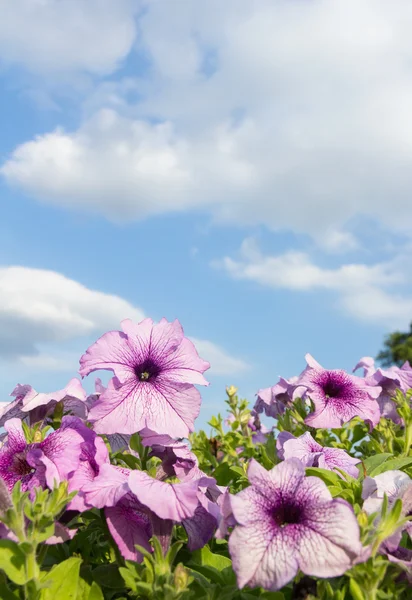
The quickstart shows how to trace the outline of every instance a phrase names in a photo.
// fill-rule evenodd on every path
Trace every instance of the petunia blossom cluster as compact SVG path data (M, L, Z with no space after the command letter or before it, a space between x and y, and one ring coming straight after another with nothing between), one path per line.
M240 399L234 386L227 387L228 417L213 417L210 434L194 431L201 407L200 386L209 385L204 375L209 366L186 336L179 321L154 323L149 317L137 324L126 318L119 330L105 333L81 355L79 373L57 392L37 392L28 384L17 384L0 415L0 537L29 551L28 537L34 516L27 507L19 529L7 512L19 493L36 507L39 502L39 490L50 495L65 486L67 497L65 508L56 515L54 526L39 537L41 545L62 545L62 552L48 550L48 570L55 568L63 554L67 561L81 554L86 585L102 585L102 597L243 598L242 594L278 591L285 599L298 597L302 590L323 599L355 597L376 598L374 590L385 585L387 599L396 587L397 598L405 599L412 583L412 416L411 405L412 369L409 364L382 369L369 357L363 357L351 372L324 368L308 353L302 374L280 380L271 387L259 389L253 409ZM98 377L90 394L86 392L84 379L98 370L110 373L105 385ZM103 567L117 576L109 582L98 574ZM7 591L14 593L18 581L6 580ZM166 562L177 557L180 561L177 568ZM47 553L39 551L34 560L43 560ZM39 595L42 578L38 575Z

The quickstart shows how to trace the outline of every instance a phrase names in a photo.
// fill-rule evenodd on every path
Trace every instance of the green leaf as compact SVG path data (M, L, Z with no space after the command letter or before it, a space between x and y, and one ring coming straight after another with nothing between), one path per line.
M24 585L27 581L26 573L25 571L26 557L25 553L21 550L16 542L2 538L0 541L0 568L12 582L18 585Z
M354 495L352 490L348 489L344 490L342 490L338 496L347 501L353 505L354 501Z
M208 580L213 583L217 583L221 586L225 585L225 578L218 569L207 565L202 565L193 563L189 563L188 566L191 570L191 571L195 570L202 575Z
M371 475L374 470L394 455L387 453L383 453L381 454L377 454L373 456L369 457L363 461L366 469L367 475Z
M230 466L230 470L240 476L245 477L246 475L246 474L243 468L241 467L236 466L232 466L231 468Z
M369 475L373 477L389 470L399 470L412 464L412 457L400 457L385 461L384 463L376 467Z
M89 600L90 586L85 580L80 577L79 577L78 581L78 585L77 592L76 600Z
M364 600L364 596L362 591L359 585L355 580L351 578L350 580L349 587L353 600Z
M41 592L40 600L75 600L77 596L80 566L83 559L76 557L70 557L70 558L53 567L50 572L44 574L40 582L46 586Z
M342 492L342 488L335 486L329 486L329 491L333 497L339 496Z
M124 567L120 567L119 570L120 574L124 581L125 585L133 591L137 591L136 584L136 579L133 573L129 569Z
M266 452L269 458L274 464L277 462L278 458L277 456L276 441L273 435L274 434L270 434L267 439L265 446Z
M228 463L221 463L216 469L213 474L213 476L216 480L219 485L227 486L231 482L233 478L233 474L231 469Z
M328 486L332 486L337 487L341 489L342 487L341 482L342 484L342 479L337 474L332 471L325 469L314 467L307 467L306 470L306 476L315 476L323 480Z
M94 582L93 582L89 593L88 600L104 600L104 596L102 591L100 587Z
M123 579L119 572L119 569L117 565L112 563L99 566L92 571L92 576L95 581L102 587L106 587L112 589L124 589L124 584Z
M3 600L19 600L20 596L18 595L18 591L12 592L4 583L0 583L0 598Z
M232 561L227 557L217 554L212 553L208 546L205 546L201 549L193 552L192 557L192 562L205 566L209 566L221 571L226 568L232 566Z

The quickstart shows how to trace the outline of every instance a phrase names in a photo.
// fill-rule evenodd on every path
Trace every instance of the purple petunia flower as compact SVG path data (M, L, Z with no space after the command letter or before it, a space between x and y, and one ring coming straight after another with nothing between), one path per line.
M215 535L216 539L224 539L226 536L230 527L233 527L237 524L233 515L231 503L229 490L227 488L217 500L217 503L220 509L220 512L218 518L218 526Z
M103 464L109 463L109 452L103 440L93 432L94 436L94 440L82 443L79 467L69 476L69 492L77 491L76 495L71 501L66 510L73 510L82 511L87 510L88 506L85 500L85 495L83 491L83 487L90 482L98 475Z
M149 456L156 456L162 460L162 466L165 476L175 476L182 481L196 479L206 476L200 469L196 455L191 451L187 444L180 440L175 440L167 435L160 435L147 429L143 429L140 433L142 445L146 447L152 447Z
M131 434L146 428L175 437L186 437L193 428L200 409L200 395L194 384L208 385L202 374L210 365L199 357L192 342L184 336L182 328L179 322L168 323L164 318L156 325L148 318L137 324L128 319L121 322L123 332L112 331L105 334L94 343L80 359L80 374L84 376L98 369L112 370L115 376L109 383L107 388L90 408L89 419L94 422L94 428L97 433L112 433Z
M16 483L20 479L23 491L30 490L35 487L46 487L53 488L55 483L59 484L63 480L67 480L70 474L79 467L83 444L93 441L94 433L77 417L65 416L62 420L61 427L49 435L41 442L28 444L23 433L22 423L18 418L7 420L4 426L7 432L7 438L0 450L0 475L10 491Z
M254 406L254 411L260 415L263 411L268 416L276 419L285 412L286 408L292 404L293 400L300 396L302 389L295 385L299 377L293 377L288 380L280 377L279 382L272 387L259 390L257 394L257 399Z
M306 418L305 422L312 427L321 428L340 428L345 423L357 416L369 423L372 428L379 422L380 416L379 404L375 401L382 389L378 386L369 384L365 379L349 374L341 370L325 370L310 354L305 356L308 365L299 378L299 385L306 387L306 394L313 402L316 410Z
M135 548L136 543L151 552L150 539L154 534L151 519L151 513L137 499L131 492L128 486L128 481L131 471L127 469L109 464L102 464L99 473L91 482L85 484L83 488L86 503L97 508L103 508L109 530L123 557L127 560L141 561L143 557Z
M398 389L405 393L412 388L412 368L407 360L401 367L393 366L386 369L376 368L373 358L369 357L363 357L354 368L354 372L360 368L364 368L364 376L368 384L380 386L382 390L377 399L380 408L381 416L393 420L396 424L401 424L402 420L396 409L396 405L392 398L395 394L396 390Z
M360 475L356 465L360 463L360 459L354 458L347 454L343 449L324 447L315 441L309 432L308 432L297 438L288 432L283 431L278 435L277 442L278 457L282 459L297 458L307 467L317 467L338 472L336 469L340 469L356 479Z
M217 524L217 519L208 505L207 488L215 480L211 479L172 484L160 481L141 471L132 471L106 464L100 468L100 474L91 482L83 486L87 503L98 508L104 508L109 528L123 556L128 559L141 560L141 555L135 551L134 544L139 544L150 550L149 538L154 534L165 538L165 548L169 542L172 529L175 522L180 523L185 527L189 538L188 547L192 550L202 547L212 536Z
M10 395L14 397L14 400L7 404L0 412L0 427L3 427L6 420L13 418L19 418L23 420L28 421L32 424L44 420L48 416L52 414L58 402L62 402L64 406L64 411L80 418L85 418L87 414L86 397L86 393L79 379L73 378L69 382L62 390L50 393L39 393L29 385L24 385L18 384Z
M268 590L278 590L290 581L299 570L308 575L320 577L332 577L344 574L361 551L358 523L350 505L342 499L333 499L325 483L316 477L305 477L304 465L297 459L286 460L268 471L252 459L248 468L248 477L252 485L231 498L233 514L237 524L229 538L229 548L239 587L247 585L251 587L260 586Z

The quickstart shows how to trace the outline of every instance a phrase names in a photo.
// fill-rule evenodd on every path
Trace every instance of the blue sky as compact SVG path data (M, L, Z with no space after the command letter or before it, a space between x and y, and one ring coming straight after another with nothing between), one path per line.
M402 0L347 0L271 1L147 0L18 0L0 3L0 396L5 402L16 383L29 383L44 393L63 387L76 372L81 353L104 331L117 327L124 317L178 318L204 358L212 363L199 425L223 406L224 386L235 383L251 401L256 391L302 371L306 351L327 367L351 369L362 355L377 355L385 334L395 328L407 328L412 317L412 199L412 40L412 8Z

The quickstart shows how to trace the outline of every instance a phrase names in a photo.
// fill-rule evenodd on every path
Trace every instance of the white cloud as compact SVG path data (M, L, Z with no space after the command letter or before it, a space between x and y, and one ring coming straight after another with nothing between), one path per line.
M67 353L61 353L57 357L55 354L51 355L44 353L40 353L35 355L21 356L18 357L17 365L20 365L30 371L63 372L71 371L72 372L77 371L78 368L79 356L74 353Z
M0 0L0 64L9 65L19 65L38 73L60 73L70 71L78 71L102 75L114 71L131 50L136 34L135 14L141 3L134 0L47 0Z
M55 130L17 147L4 164L1 173L12 184L19 185L43 201L99 211L113 219L141 218L163 212L207 208L219 219L247 223L263 223L272 228L308 232L328 250L352 249L357 243L345 228L356 215L369 215L390 229L409 232L412 225L410 191L412 184L412 80L410 66L412 59L412 5L404 0L339 0L295 3L284 0L264 0L260 2L200 0L181 3L178 10L167 0L148 4L140 20L137 48L152 64L147 76L119 82L107 82L102 98L107 108L87 119L74 131ZM122 35L119 31L132 29L130 3L109 3L110 11L96 10L95 2L59 2L66 12L90 11L94 35L83 35L90 47L79 46L69 60L88 61L90 71L112 67L127 52L134 34ZM65 61L54 48L54 37L73 40L74 17L68 15L61 36L40 36L44 56L64 67ZM20 52L39 60L24 36L25 45L15 40ZM43 3L47 19L57 11L58 4ZM138 102L127 102L129 90L137 94ZM127 39L123 49L112 47ZM30 25L30 30L41 31L40 25Z
M241 246L239 259L227 257L212 263L214 267L222 269L233 279L251 281L272 289L283 289L302 292L319 291L334 292L337 296L340 307L349 315L363 321L376 322L392 327L404 327L408 325L412 312L412 295L405 294L401 286L410 283L404 274L405 269L400 269L400 261L396 259L371 265L361 264L344 264L335 268L327 268L316 265L306 253L293 251L275 256L266 256L261 253L253 240L247 239ZM400 292L396 286L400 287Z
M143 311L120 297L90 289L75 281L53 271L20 267L1 267L0 272L0 359L5 360L12 360L26 370L40 369L48 371L70 371L77 369L79 356L84 350L83 343L84 339L99 335L110 329L118 329L121 320L128 318L139 321L145 317ZM212 373L219 375L234 375L248 367L242 360L228 354L225 350L210 341L204 340L196 340L196 344L203 357L212 363ZM64 348L68 344L79 347L79 354Z
M36 345L47 342L62 342L104 331L107 327L117 327L120 319L125 318L142 319L143 312L118 296L91 290L81 284L58 273L51 271L16 266L0 268L0 296L2 300L0 306L0 353L24 355L36 354Z

